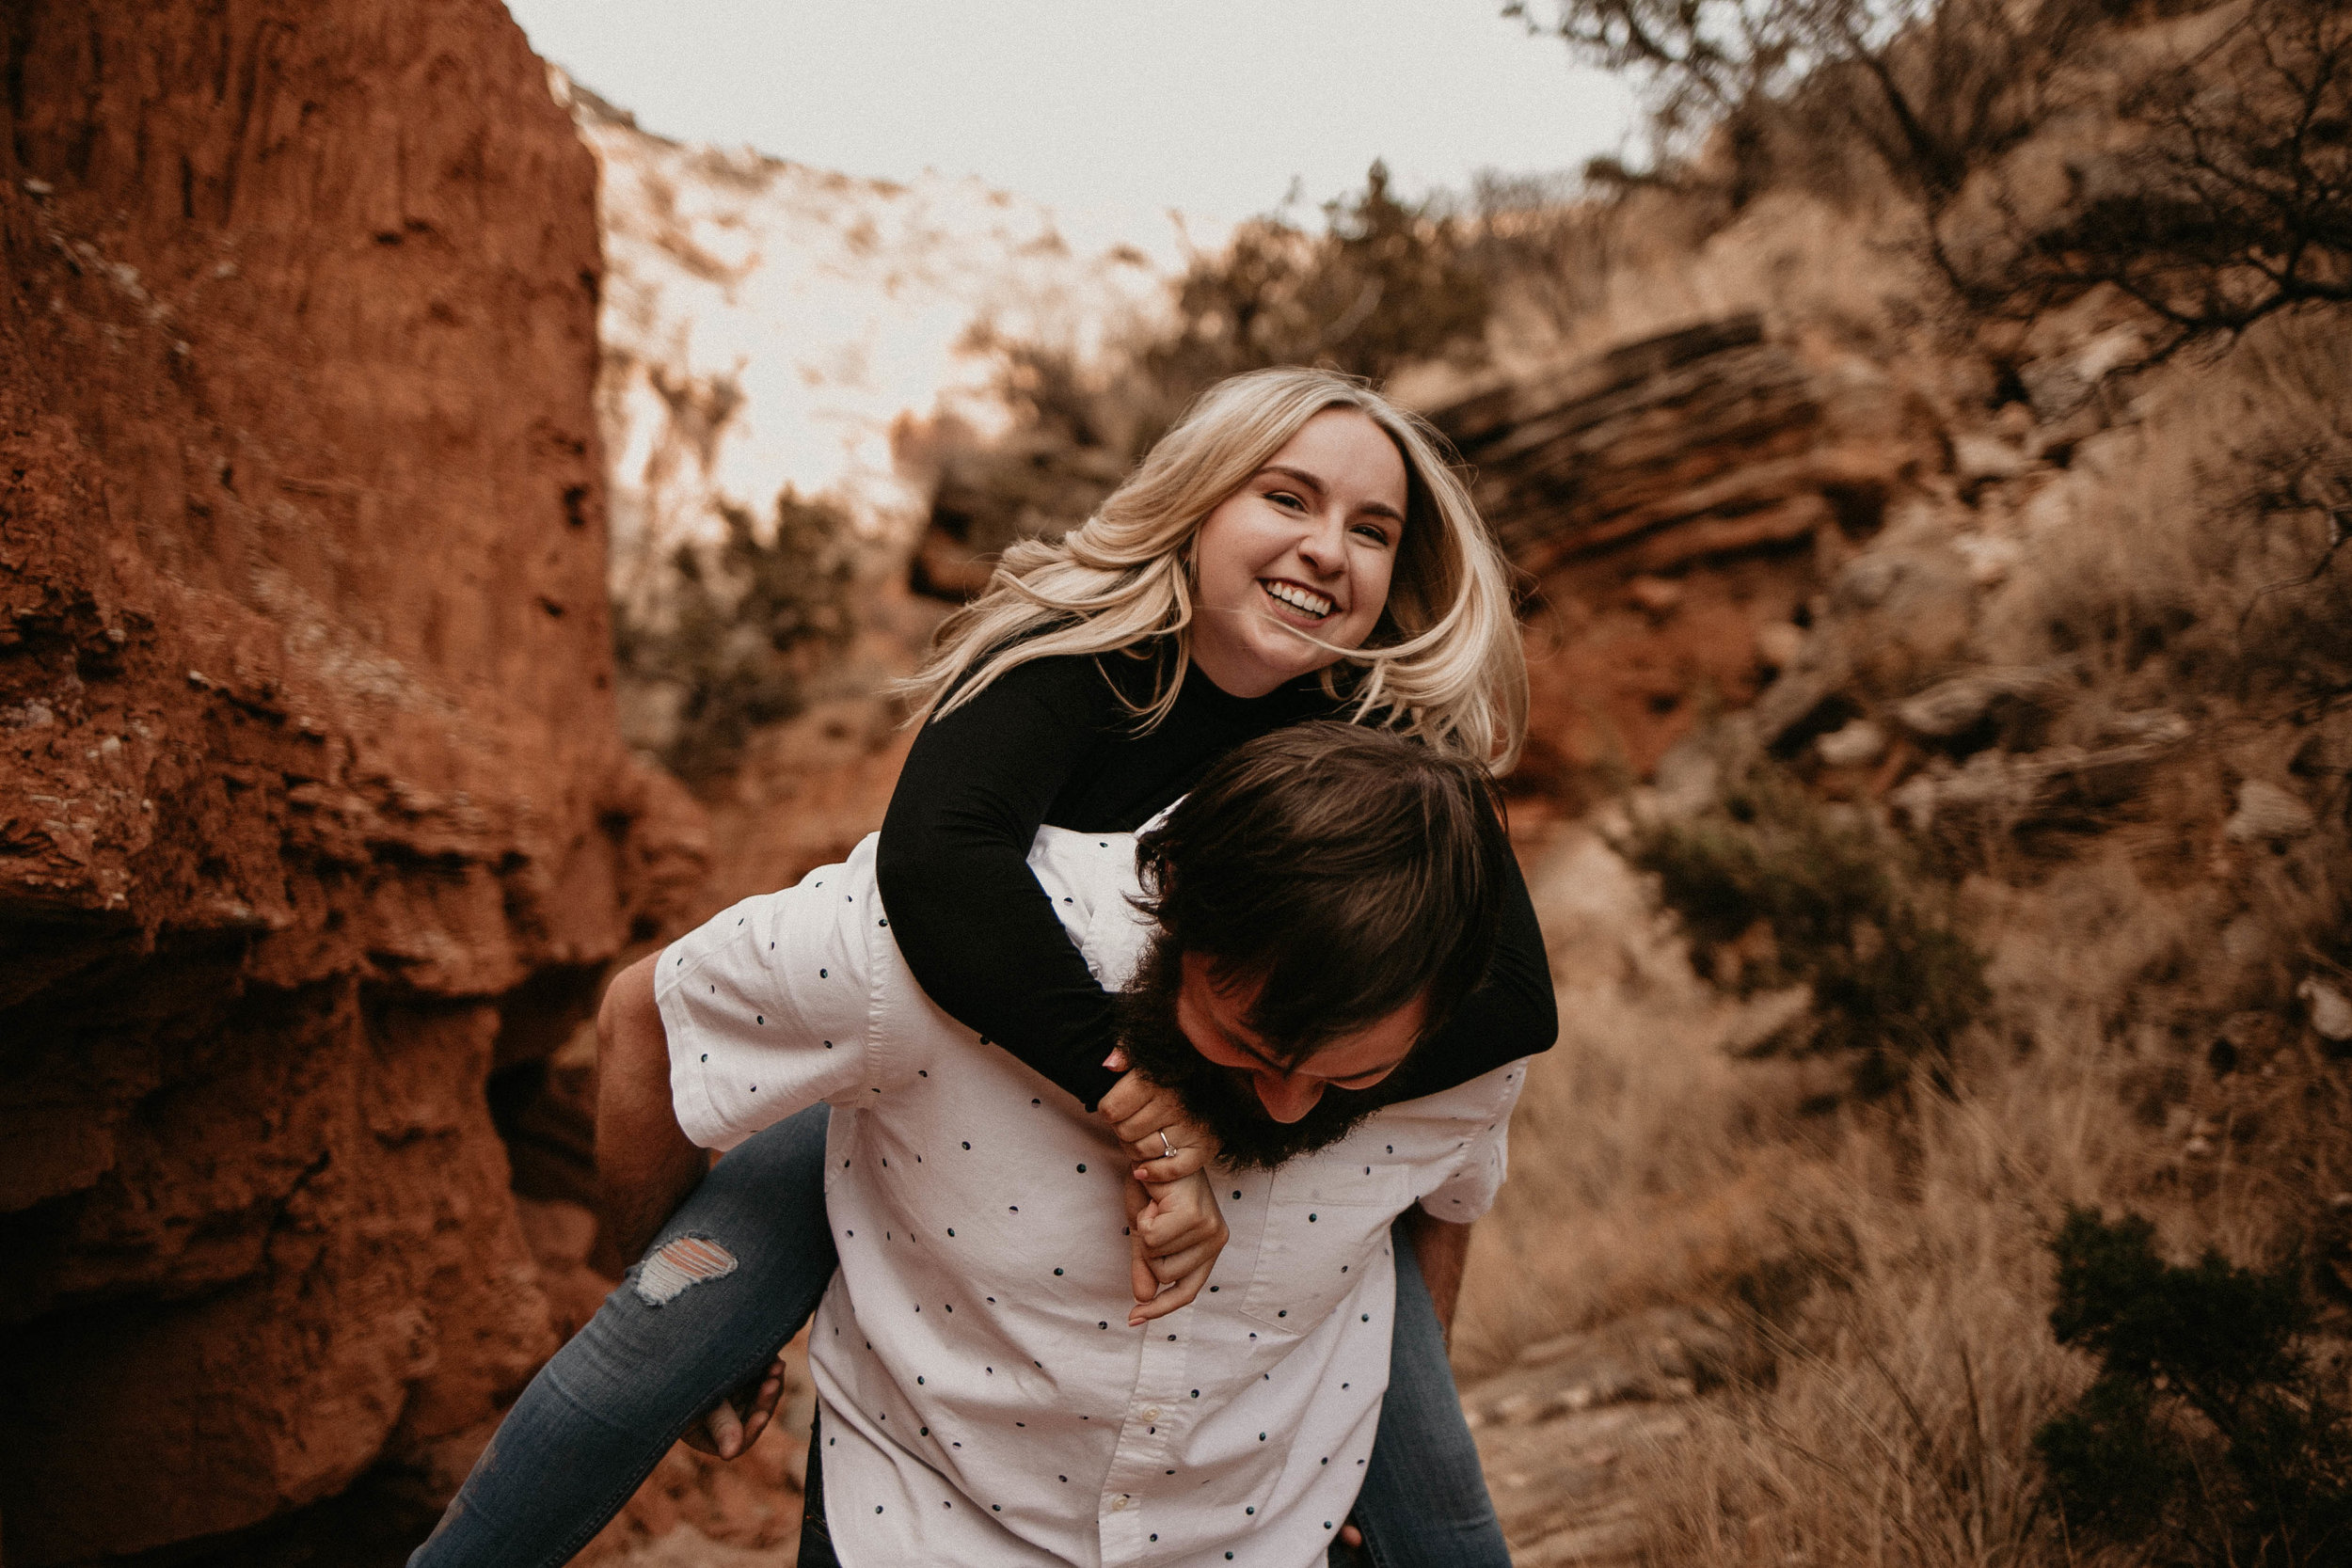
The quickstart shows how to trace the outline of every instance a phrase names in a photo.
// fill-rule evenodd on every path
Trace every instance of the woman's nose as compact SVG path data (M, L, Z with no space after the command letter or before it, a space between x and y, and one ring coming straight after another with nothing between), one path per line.
M1268 1114L1276 1121L1287 1124L1300 1120L1319 1101L1324 1086L1318 1082L1265 1072L1253 1073L1257 1093Z
M1318 515L1310 521L1297 545L1298 555L1310 568L1320 575L1329 576L1341 570L1344 558L1344 531L1343 519L1332 515Z

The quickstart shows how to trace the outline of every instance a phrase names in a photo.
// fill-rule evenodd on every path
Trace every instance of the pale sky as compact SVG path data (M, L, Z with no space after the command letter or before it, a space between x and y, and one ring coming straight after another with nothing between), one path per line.
M1464 187L1479 168L1534 174L1579 167L1592 154L1618 150L1632 114L1620 83L1572 63L1564 46L1500 15L1500 0L507 0L538 52L661 135L758 150L852 175L905 180L927 168L965 176L1098 221L1178 211L1220 225L1277 207L1296 182L1310 204L1359 187L1373 158L1383 157L1406 191Z

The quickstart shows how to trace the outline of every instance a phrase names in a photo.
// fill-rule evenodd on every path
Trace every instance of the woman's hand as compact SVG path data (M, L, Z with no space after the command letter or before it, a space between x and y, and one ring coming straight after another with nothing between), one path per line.
M1125 1183L1131 1246L1132 1287L1137 1304L1128 1318L1129 1326L1137 1326L1188 1306L1200 1292L1230 1234L1206 1175L1197 1172L1173 1183Z
M750 1385L723 1399L682 1434L682 1439L690 1448L723 1460L733 1460L747 1451L771 1419L783 1389L785 1367L781 1353L767 1367L755 1389Z
M1126 1075L1102 1099L1099 1109L1134 1161L1133 1177L1147 1185L1171 1183L1197 1174L1222 1152L1216 1137L1187 1117L1177 1094L1135 1070L1126 1070L1127 1055L1121 1048L1111 1053L1104 1065Z
M1125 1075L1102 1101L1099 1108L1136 1163L1126 1192L1133 1290L1137 1305L1128 1319L1132 1327L1168 1314L1196 1300L1230 1234L1203 1168L1220 1152L1216 1139L1186 1117L1177 1095L1133 1069L1123 1050L1114 1050L1104 1065Z

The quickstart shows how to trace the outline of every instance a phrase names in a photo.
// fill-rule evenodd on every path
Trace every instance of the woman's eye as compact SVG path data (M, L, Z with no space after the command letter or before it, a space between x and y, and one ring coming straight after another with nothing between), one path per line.
M1278 505L1295 510L1304 510L1305 504L1296 495L1284 491L1268 493L1266 499Z
M1385 548L1391 545L1391 540L1386 531L1373 524L1360 524L1353 531L1358 536Z

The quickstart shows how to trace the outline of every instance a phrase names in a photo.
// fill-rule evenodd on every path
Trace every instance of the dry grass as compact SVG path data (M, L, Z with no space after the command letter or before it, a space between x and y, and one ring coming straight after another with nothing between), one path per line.
M2234 716L2265 720L2319 689L2352 688L2352 552L2331 550L2331 509L2340 527L2352 508L2352 357L2344 354L2341 317L2268 322L2218 359L2174 365L2139 390L2138 420L2084 441L2065 471L2029 484L2010 524L2033 562L1985 602L1971 651L1987 662L2029 663L2070 657L2082 664L2088 689L2119 707L2175 704L2251 708Z
M1658 1304L1716 1297L1807 1248L1792 1184L1801 1180L1800 1104L1836 1075L1824 1065L1735 1062L1726 1048L1758 1037L1787 1012L1777 998L1740 1004L1717 996L1692 971L1685 950L1633 872L1587 829L1566 832L1530 873L1561 988L1563 1036L1557 1048L1534 1062L1513 1129L1512 1175L1492 1215L1477 1231L1456 1333L1457 1361L1469 1376L1504 1365L1523 1345Z
M1477 1241L1456 1345L1466 1377L1499 1368L1526 1344L1663 1304L1728 1306L1777 1364L1774 1376L1699 1406L1687 1434L1640 1460L1632 1485L1650 1501L1656 1561L1695 1564L1988 1564L2064 1560L2029 1459L2031 1433L2088 1383L2089 1367L2051 1339L2049 1238L2071 1205L2128 1207L2154 1217L2180 1257L2214 1244L2243 1261L2272 1258L2312 1188L2281 1192L2277 1150L2319 1134L2311 1123L2233 1142L2229 1128L2260 1101L2301 1099L2329 1069L2305 1053L2224 1081L2177 1071L2169 1037L2119 1038L2136 990L2211 925L2213 910L2148 885L2125 853L2094 856L2022 892L1987 879L1969 890L1977 918L1996 932L1992 976L2011 1031L1976 1040L1957 1097L1917 1094L1911 1115L1851 1109L1808 1117L1802 1106L1833 1069L1734 1059L1726 1051L1770 1019L1715 997L1644 905L1639 881L1598 840L1573 836L1537 869L1537 893L1559 951L1565 1037L1534 1069L1514 1132L1514 1180ZM2199 1128L2217 1129L2210 1155L2190 1150Z
M1490 358L1497 369L1523 372L1593 355L1648 336L1745 311L1759 311L1773 329L1802 342L1824 341L1867 354L1938 404L1983 393L1969 369L1938 351L1920 302L1937 296L1928 267L1903 235L1900 211L1872 204L1841 205L1802 192L1774 190L1732 214L1716 214L1709 198L1669 191L1635 191L1578 236L1574 287L1535 287L1528 278L1509 278L1500 291L1488 333Z
M2076 1560L2037 1489L2031 1434L2088 1384L2090 1367L2051 1339L2049 1239L2071 1205L2148 1213L2182 1259L2211 1246L2242 1262L2275 1259L2333 1181L2305 1158L2337 1159L2345 1124L2340 1069L2292 1044L2249 1073L2181 1072L2169 1039L2118 1037L2111 1025L2137 1014L2133 992L2211 913L2172 905L2117 855L2069 869L1986 915L2004 934L1994 966L2006 1014L2034 1036L2025 1055L1976 1061L1956 1099L1927 1098L1901 1134L1854 1122L1823 1161L1853 1243L1851 1267L1831 1275L1791 1325L1767 1331L1780 1362L1773 1381L1701 1409L1686 1440L1647 1456L1641 1479L1659 1500L1656 1560L1689 1564L2016 1564Z
M1645 1478L1661 1503L1654 1551L1660 1561L1694 1563L1854 1563L1982 1564L2015 1560L2042 1525L2028 1457L2030 1435L2088 1378L2043 1332L2042 1200L2049 1188L2077 1180L2071 1097L2025 1096L2022 1103L1938 1106L1906 1158L1880 1139L1851 1137L1832 1163L1851 1194L1844 1216L1855 1242L1851 1267L1830 1279L1798 1325L1769 1336L1780 1361L1773 1382L1701 1408L1685 1442L1647 1456ZM2001 1113L2023 1109L2044 1114L2022 1131ZM2026 1168L2037 1158L2067 1168L2043 1173Z

